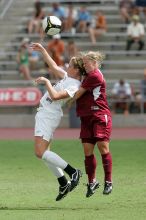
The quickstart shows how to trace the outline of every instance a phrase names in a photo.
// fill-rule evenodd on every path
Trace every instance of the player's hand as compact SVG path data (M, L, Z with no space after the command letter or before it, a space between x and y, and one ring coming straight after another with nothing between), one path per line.
M46 82L50 81L44 77L37 77L39 78L35 79L35 83L38 84L42 83L46 84Z
M33 50L37 51L41 51L45 48L39 43L31 43L30 48Z

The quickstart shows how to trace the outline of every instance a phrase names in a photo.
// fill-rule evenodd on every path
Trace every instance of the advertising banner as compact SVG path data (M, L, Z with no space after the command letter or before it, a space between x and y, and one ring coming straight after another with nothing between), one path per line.
M40 99L42 96L42 95L39 89L34 87L28 87L26 88L1 88L0 91L0 106L35 106L39 104Z

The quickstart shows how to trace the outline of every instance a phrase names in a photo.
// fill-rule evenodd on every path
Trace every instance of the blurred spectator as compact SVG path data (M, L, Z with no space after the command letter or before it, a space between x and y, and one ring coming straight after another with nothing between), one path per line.
M101 35L105 33L107 30L107 24L106 19L102 12L101 11L97 11L94 19L93 20L93 21L89 27L89 32L90 38L92 43L95 44L96 42L96 38Z
M146 17L146 0L136 0L135 3L140 13L142 11Z
M65 11L64 7L61 7L59 2L55 2L53 3L52 4L52 9L50 15L57 16L59 19L60 17L60 19L62 22L62 31L64 31L64 29L65 23L64 25L65 21Z
M144 0L136 0L135 2L136 6L142 7L146 7L146 1Z
M77 32L83 32L81 33L87 32L88 28L88 27L90 24L91 20L91 16L89 12L85 6L81 6L77 14L77 21L76 26Z
M48 79L49 79L53 78L51 76L51 70L50 72L49 67L47 63L45 61L44 63L44 67L41 71L42 76L43 76ZM37 85L37 86L41 92L42 94L43 96L46 91L46 87L44 83L41 83Z
M124 23L128 24L130 22L130 18L133 12L133 10L135 6L134 2L131 0L121 0L119 4L119 8L122 19Z
M54 61L55 61L58 66L64 66L64 59L65 45L63 41L62 42L60 34L56 34L58 35L54 35L52 40L48 43L47 50L51 56Z
M77 55L78 51L78 49L74 41L73 40L69 40L71 41L68 41L66 46L65 49L65 56L64 54L65 59L65 63L68 64L71 58Z
M28 26L28 33L34 33L32 32L37 33L41 32L40 31L41 26L41 22L42 20L45 16L44 10L43 10L40 2L38 1L37 0L34 4L34 11L32 19L29 21Z
M77 16L77 11L73 6L73 4L69 4L65 11L65 15L64 26L64 31L67 32L72 32L74 34L76 31L76 26L75 28Z
M133 43L137 43L139 45L138 49L139 51L143 49L144 47L144 42L143 38L145 33L144 26L143 24L139 22L139 16L135 15L132 18L132 22L128 25L127 30L128 39L127 40L126 50L130 50L131 47Z
M40 58L39 55L40 54L36 51L31 51L30 49L29 54L30 52L29 56L29 60L30 68L31 70L35 70L37 67L37 65Z
M129 112L129 105L132 100L132 92L131 87L129 83L124 81L123 79L120 79L119 82L116 82L113 87L112 92L113 105L112 110L114 114L117 110L124 111L124 113L126 116Z
M146 109L146 69L144 69L144 77L141 81L141 88L140 86L141 90L141 94L142 108L143 113Z
M45 71L45 78L50 79L51 79L51 70L50 70L48 65L45 61L44 63Z
M140 82L140 91L138 91L135 95L135 106L138 110L138 112L142 112L142 113L146 111L146 69L144 69L144 77Z
M141 80L141 91L142 97L146 102L146 69L144 69L144 78L145 79Z
M59 17L61 20L65 18L65 9L64 8L60 6L59 2L55 2L53 3L52 4L51 16L52 15Z
M25 43L25 45L28 51L29 61L29 66L30 70L35 70L37 67L38 62L40 58L38 51L33 51L30 47L31 42L29 38L24 38L22 42L22 44Z
M24 38L22 41L22 42L18 51L17 58L16 58L19 68L20 74L21 72L26 80L31 80L32 78L30 74L29 61L29 53L28 46L29 40L28 38Z

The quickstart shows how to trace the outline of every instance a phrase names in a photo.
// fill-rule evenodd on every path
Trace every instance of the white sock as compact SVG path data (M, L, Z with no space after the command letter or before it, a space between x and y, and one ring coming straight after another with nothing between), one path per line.
M44 162L46 165L52 172L57 178L59 178L63 176L64 176L63 170L61 168L57 167L52 164L49 163L45 161Z
M53 152L48 150L46 150L43 155L42 158L42 159L50 164L55 165L53 166L58 167L64 170L68 164L65 160L63 160L60 156Z

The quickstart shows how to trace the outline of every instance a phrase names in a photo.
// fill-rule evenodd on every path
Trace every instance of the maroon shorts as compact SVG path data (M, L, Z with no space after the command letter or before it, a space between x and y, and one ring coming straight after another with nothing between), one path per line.
M107 115L100 115L96 116L91 116L81 117L81 127L80 138L82 139L82 143L89 143L94 144L99 141L105 141L109 142L112 128L112 120L111 116Z

